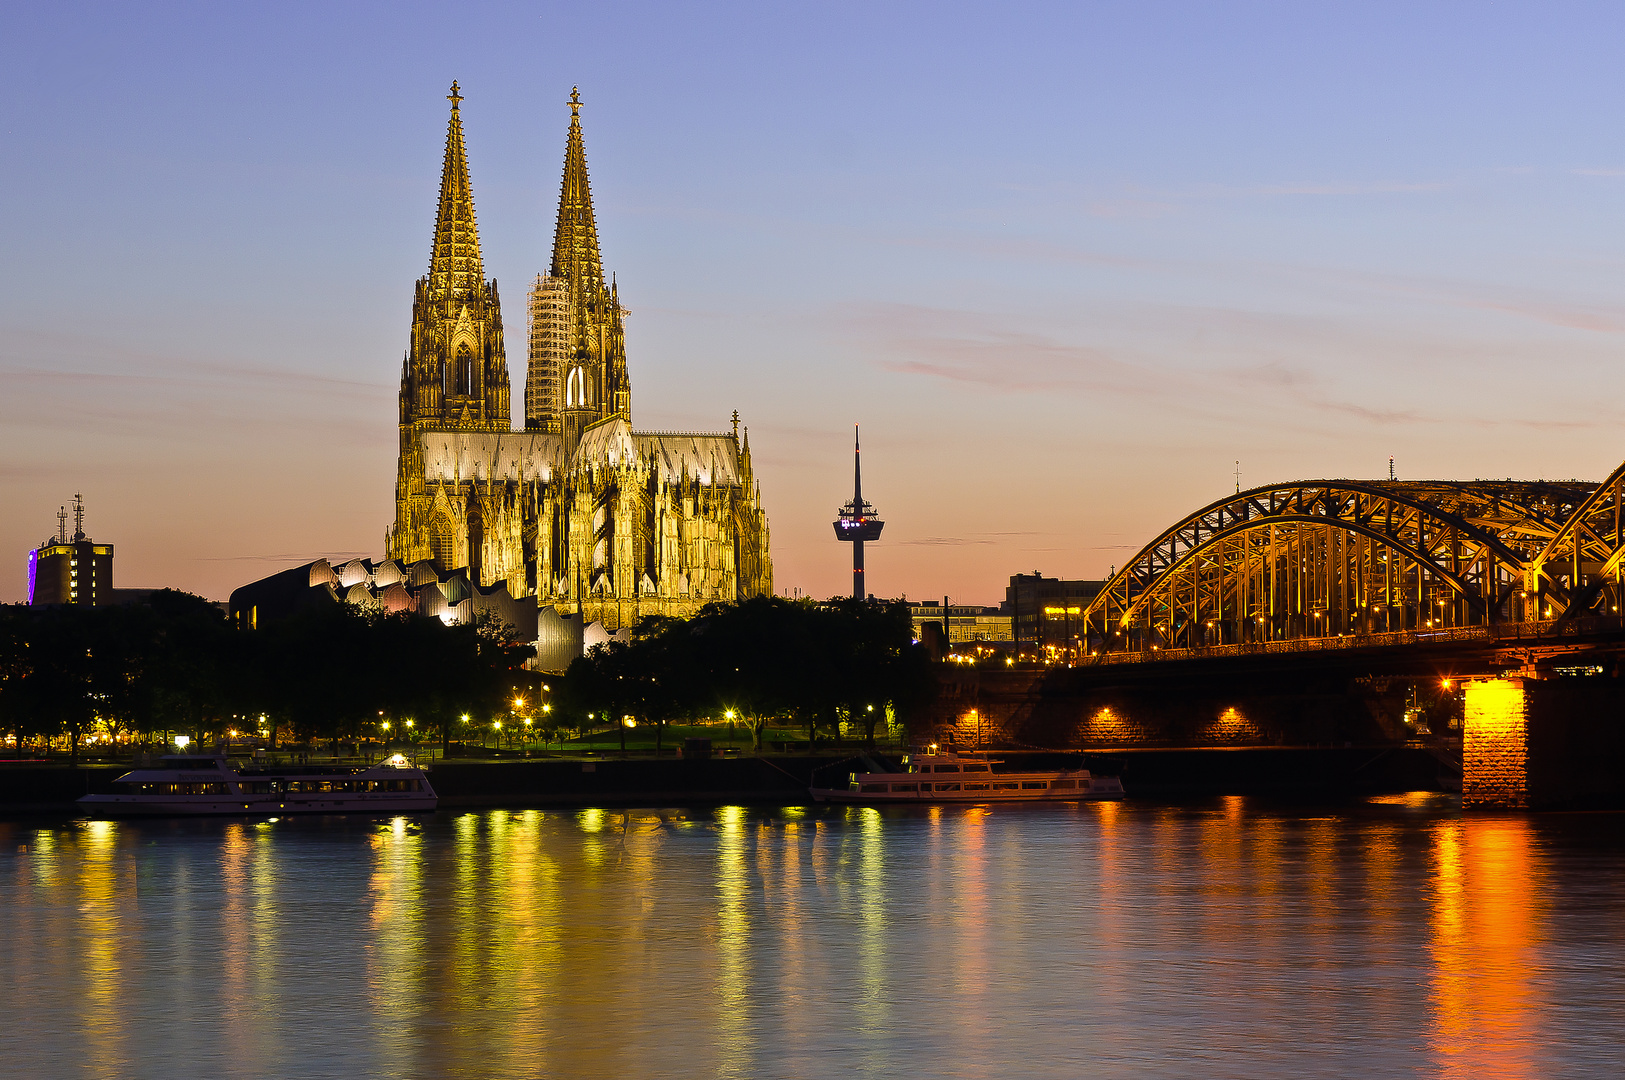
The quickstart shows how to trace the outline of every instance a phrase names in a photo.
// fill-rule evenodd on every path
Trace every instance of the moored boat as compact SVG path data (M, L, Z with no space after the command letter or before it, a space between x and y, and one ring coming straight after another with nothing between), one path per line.
M1119 777L1095 776L1085 769L1003 772L993 767L1005 763L980 754L959 754L933 750L926 753L911 753L904 758L904 771L852 773L846 788L810 788L814 801L862 803L1054 801L1117 799L1125 795Z
M115 780L113 793L85 795L76 802L91 815L108 817L369 812L388 813L432 811L438 800L426 773L398 754L378 764L359 768L336 765L232 766L224 755L178 755L164 755L155 766L137 768Z

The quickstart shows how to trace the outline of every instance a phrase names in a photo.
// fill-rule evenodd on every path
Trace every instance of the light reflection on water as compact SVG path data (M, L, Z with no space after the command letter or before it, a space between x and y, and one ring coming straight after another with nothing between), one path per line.
M1625 1025L1625 853L1616 815L1464 816L1425 795L1309 812L1233 798L1182 807L1118 804L913 809L491 811L390 819L0 823L0 987L6 1036L0 1075L110 1077L953 1076L1371 1076L1528 1077L1612 1074Z

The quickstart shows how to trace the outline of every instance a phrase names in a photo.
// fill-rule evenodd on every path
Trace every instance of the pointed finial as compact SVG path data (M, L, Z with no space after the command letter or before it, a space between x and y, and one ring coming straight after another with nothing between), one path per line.
M570 99L570 105L572 109L572 115L577 117L581 102L578 87L573 87Z
M447 97L452 103L452 111L458 111L460 103L463 98L459 91L458 83L455 80L451 86L451 92Z
M737 443L739 437L740 415L736 408L732 413L732 417L733 437Z

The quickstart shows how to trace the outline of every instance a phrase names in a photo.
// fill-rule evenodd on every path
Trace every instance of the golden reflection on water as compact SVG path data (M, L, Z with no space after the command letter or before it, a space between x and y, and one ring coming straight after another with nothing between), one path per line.
M1535 984L1545 884L1528 817L1471 818L1438 824L1434 830L1434 872L1432 936L1434 1010L1431 1039L1444 1076L1501 1080L1539 1076L1540 1016L1544 1006Z
M108 821L82 823L79 846L82 856L75 864L79 919L78 937L86 959L82 998L86 1021L86 1039L93 1076L118 1077L126 1059L124 1029L118 1014L119 987L122 981L121 922L130 914L128 890L119 887L126 882L117 861L118 847L116 827Z
M1338 1072L1367 1041L1383 1049L1366 1070L1499 1078L1549 1076L1554 1006L1603 989L1574 981L1553 990L1548 945L1561 889L1531 817L1462 817L1413 800L1382 801L1375 817L1287 815L1238 798L1191 809L1097 803L1064 808L972 807L915 810L499 811L348 821L79 824L54 828L2 826L0 980L17 1075L128 1076L130 1061L163 1060L177 1042L216 1054L216 1075L342 1071L378 1076L694 1076L1179 1074L1201 1055L1222 1074L1273 1076ZM1625 869L1616 858L1602 870L1625 892Z

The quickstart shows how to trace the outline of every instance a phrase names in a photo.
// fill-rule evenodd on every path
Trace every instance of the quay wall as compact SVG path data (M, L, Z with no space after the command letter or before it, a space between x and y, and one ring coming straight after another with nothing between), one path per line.
M1109 746L1188 747L1288 746L1399 743L1408 736L1403 724L1406 683L1315 674L1205 673L1199 677L1184 677L1171 669L1165 678L1113 682L1094 673L1067 669L945 669L940 678L941 693L933 708L910 724L911 740L964 748L974 746L1086 749Z
M444 808L559 806L636 806L739 803L766 805L805 805L811 783L839 785L866 760L849 752L697 760L651 759L436 761L429 773ZM1163 799L1228 795L1267 795L1320 799L1389 792L1459 790L1459 762L1425 749L1400 746L1331 747L1097 748L1080 755L1083 766L1106 775L1121 775L1129 797ZM90 791L106 791L125 766L0 768L0 817L74 814L74 800ZM1079 753L1010 751L999 754L1008 769L1078 767ZM876 753L865 759L892 768L897 758Z

